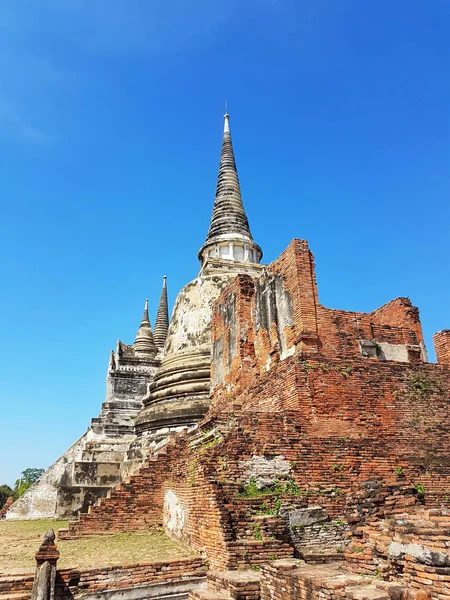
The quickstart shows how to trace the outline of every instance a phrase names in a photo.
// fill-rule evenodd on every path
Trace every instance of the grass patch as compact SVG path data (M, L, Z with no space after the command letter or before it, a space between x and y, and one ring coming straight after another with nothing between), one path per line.
M111 535L86 537L76 540L65 540L57 541L57 546L60 553L58 568L92 568L125 564L171 560L177 560L191 557L194 553L169 538L162 528L156 527L143 532L119 533ZM0 541L2 548L0 559L0 572L7 573L29 573L34 572L35 564L34 556L40 544L43 534L50 528L56 529L67 527L68 521L39 520L27 521L19 521L1 520L0 525Z
M267 495L280 494L286 494L299 495L302 493L292 478L285 480L276 480L272 485L259 489L255 478L250 478L246 484L242 486L240 491L239 496L243 498L255 498Z

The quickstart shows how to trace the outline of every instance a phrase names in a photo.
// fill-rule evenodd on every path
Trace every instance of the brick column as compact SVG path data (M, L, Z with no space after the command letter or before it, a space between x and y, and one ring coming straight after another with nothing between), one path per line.
M55 532L50 528L44 536L41 546L35 556L36 563L36 567L31 596L31 600L54 600L55 596L56 570L56 565L60 554L56 547L55 540Z
M39 567L45 562L49 562L51 565L56 567L56 565L60 555L55 543L55 532L51 529L45 534L43 541L36 554L35 553L36 566Z
M450 329L444 329L434 334L433 339L438 363L450 366Z

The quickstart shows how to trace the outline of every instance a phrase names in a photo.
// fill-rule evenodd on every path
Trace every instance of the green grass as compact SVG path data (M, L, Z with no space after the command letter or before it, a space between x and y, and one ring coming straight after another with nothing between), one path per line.
M75 540L57 540L57 546L60 553L58 568L91 568L124 564L184 559L194 555L191 551L171 539L165 534L163 529L155 527L144 532L120 533L111 535L87 537ZM68 521L37 520L29 521L17 521L1 520L0 525L0 543L2 547L0 558L0 573L30 573L34 571L35 564L34 556L39 547L43 534L50 528L56 529L67 527Z

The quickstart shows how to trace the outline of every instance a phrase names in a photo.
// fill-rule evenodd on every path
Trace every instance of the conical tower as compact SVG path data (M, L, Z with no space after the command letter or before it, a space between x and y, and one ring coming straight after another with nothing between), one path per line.
M154 343L159 350L162 350L166 341L169 324L168 307L167 284L167 277L163 276L163 286L161 294L156 318L154 332Z
M146 299L142 320L133 345L134 349L137 354L144 355L151 357L155 356L157 353L157 349L155 345L148 313L148 299Z
M248 221L243 204L231 137L228 112L224 116L224 127L221 156L213 212L208 233L204 244L198 253L202 271L208 266L219 268L222 261L244 263L259 263L262 257L262 250L253 240Z
M158 440L170 430L177 430L181 427L190 427L202 419L209 408L211 381L211 323L213 306L227 282L231 282L240 273L258 277L264 267L259 263L263 252L253 239L243 205L229 127L229 115L225 113L221 157L213 212L206 240L199 253L201 268L199 276L184 287L177 296L171 318L160 366L155 375L151 388L143 400L144 407L135 421L135 430L138 435L144 434L147 441L153 436ZM162 305L166 304L165 291L163 287ZM164 335L167 321L164 316ZM155 331L155 343L157 340L157 325Z

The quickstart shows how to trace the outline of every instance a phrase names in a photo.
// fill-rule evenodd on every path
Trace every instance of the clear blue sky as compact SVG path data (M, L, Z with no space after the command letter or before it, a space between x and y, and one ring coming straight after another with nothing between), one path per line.
M370 311L397 296L408 296L420 309L430 358L434 360L432 333L450 326L449 302L450 140L450 3L446 0L225 0L0 0L0 103L1 293L0 297L2 454L0 481L12 484L25 467L47 467L84 432L104 401L107 359L118 338L132 343L148 295L154 319L163 274L167 274L171 304L180 288L198 273L197 253L206 235L212 208L220 150L224 99L228 99L232 133L244 200L255 240L263 247L265 263L275 259L294 237L308 239L316 258L320 301L331 308Z

